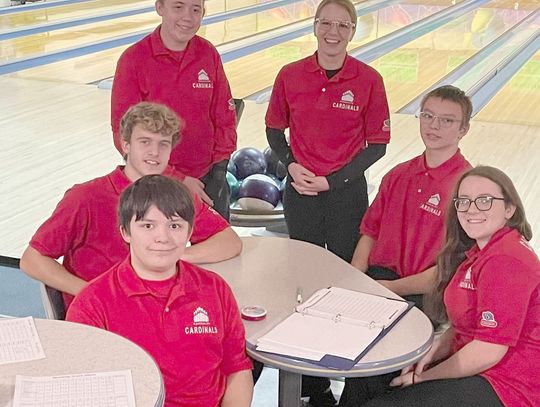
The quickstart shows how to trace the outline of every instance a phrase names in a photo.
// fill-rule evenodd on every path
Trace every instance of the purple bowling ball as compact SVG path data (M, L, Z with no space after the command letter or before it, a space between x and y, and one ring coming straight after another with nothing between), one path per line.
M278 205L281 196L279 187L274 180L265 175L259 174L248 176L243 182L238 191L238 197L237 202L243 210L260 211L268 211L272 210Z
M236 167L236 176L238 180L244 179L253 174L264 174L267 168L266 161L263 153L255 148L247 147L249 148L243 148L237 151L232 155L231 159Z
M281 181L287 174L287 169L284 164L280 161L278 157L271 148L272 147L267 147L264 151L264 155L266 160L267 166L267 174L273 175Z

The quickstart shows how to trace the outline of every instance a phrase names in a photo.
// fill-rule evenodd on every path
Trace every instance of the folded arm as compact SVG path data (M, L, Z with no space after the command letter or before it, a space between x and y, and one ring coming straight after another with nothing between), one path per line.
M38 280L51 287L74 296L78 294L88 283L71 273L64 267L54 259L43 255L30 246L24 252L20 262L20 267L22 271L32 278Z
M242 241L235 231L230 226L225 229L211 236L207 239L196 244L193 244L187 248L182 259L191 263L213 263L226 260L236 256L242 251Z

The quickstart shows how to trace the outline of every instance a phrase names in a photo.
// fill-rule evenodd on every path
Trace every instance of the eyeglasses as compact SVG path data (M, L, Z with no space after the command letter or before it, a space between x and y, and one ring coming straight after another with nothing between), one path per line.
M335 25L338 31L348 33L351 29L355 28L356 24L352 22L348 21L336 21L318 18L314 20L319 26L320 29L325 32L328 31Z
M421 122L428 123L432 124L435 119L438 119L440 127L445 128L450 128L455 123L459 123L462 121L461 120L444 117L439 116L428 112L420 112L417 117L419 118Z
M491 208L494 200L500 200L505 201L505 199L496 197L488 196L480 196L473 200L468 198L453 198L455 208L456 208L457 212L467 212L473 202L479 211L489 211Z

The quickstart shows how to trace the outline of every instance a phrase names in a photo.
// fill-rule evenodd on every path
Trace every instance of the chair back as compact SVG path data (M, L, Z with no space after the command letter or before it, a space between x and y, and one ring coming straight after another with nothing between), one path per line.
M46 285L40 282L40 289L42 301L45 311L46 315L48 319L65 320L66 313L65 310L65 306L62 294L62 292Z

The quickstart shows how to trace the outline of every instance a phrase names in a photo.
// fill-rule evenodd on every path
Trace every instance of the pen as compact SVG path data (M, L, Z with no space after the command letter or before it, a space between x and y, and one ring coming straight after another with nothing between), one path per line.
M297 288L296 293L296 300L298 304L301 304L303 301L303 297L302 288Z

